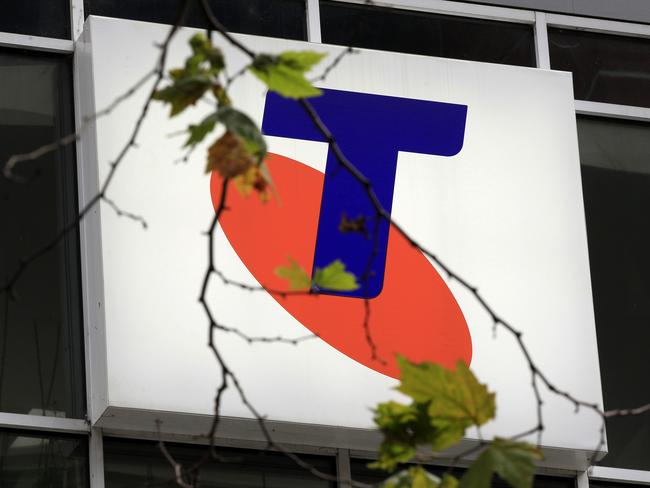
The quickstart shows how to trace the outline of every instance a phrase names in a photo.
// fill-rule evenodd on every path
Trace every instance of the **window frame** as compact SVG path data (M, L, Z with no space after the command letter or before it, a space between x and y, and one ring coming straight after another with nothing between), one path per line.
M4 412L0 412L0 428L4 431L23 431L27 433L40 434L44 436L61 434L73 437L87 439L91 429L87 418L67 418ZM71 40L13 33L0 32L0 48L9 50L24 51L29 51L35 54L45 54L67 56L71 58L75 50L75 43ZM70 59L69 87L70 93L63 95L72 105L66 117L76 118L75 114L76 96L74 85L72 59ZM79 344L81 364L85 366L85 357L83 339L85 335L85 323L79 324L80 317L68 317L72 322L78 325L83 325L83 329L71 332L72 336L78 339ZM61 252L68 258L76 252L76 258L79 254L79 243L71 243L70 239L78 240L76 235L64 239L62 243L64 248ZM62 216L65 221L71 219L77 195L72 192L66 192L62 197L66 202L65 215ZM87 405L88 379L83 371L72 371L71 376L81 375L80 382L84 389L83 400ZM75 167L66 171L60 177L67 181L75 178L76 168L79 159L75 157L74 163ZM79 289L69 292L78 296L82 292L83 284L80 279L76 279L73 285ZM77 316L81 316L81 310L71 310L69 302L65 312ZM75 154L75 148L71 146L64 150L68 153ZM70 271L78 274L80 266L76 265ZM70 127L76 127L76 120L68 120ZM66 282L70 282L70 274L62 277ZM76 305L84 306L79 299ZM75 299L69 297L68 302ZM90 463L87 471L91 470ZM78 349L76 343L73 348Z
M74 52L74 41L61 39L10 33L0 32L0 47L22 49L36 51L44 53L71 54Z
M521 66L531 68L540 67L540 56L548 53L548 38L545 33L538 32L538 17L545 14L534 11L470 4L446 0L400 0L396 1L382 0L373 0L369 5L367 0L332 0L334 3L377 7L387 9L443 15L449 17L457 17L465 19L472 19L526 25L533 29L535 56L537 62L536 66ZM308 31L308 41L322 43L322 35L319 10L313 19L307 19ZM318 19L318 31L314 33L314 38L310 37L309 25L315 24ZM320 7L321 0L305 0L307 4L316 3ZM546 48L542 44L545 38ZM550 70L550 59L547 64ZM311 14L308 7L307 15Z

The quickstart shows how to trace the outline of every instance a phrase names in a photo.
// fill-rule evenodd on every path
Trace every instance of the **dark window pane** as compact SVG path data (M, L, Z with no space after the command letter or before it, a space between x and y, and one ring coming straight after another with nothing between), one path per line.
M0 31L7 32L57 38L70 39L69 0L3 0L2 5L2 15L0 15Z
M211 0L210 5L217 16L229 31L273 37L306 40L306 13L305 0ZM167 24L174 24L181 3L177 0L141 0L124 2L120 0L84 0L85 15L99 15ZM199 2L191 2L183 24L187 26L202 28L210 28Z
M0 293L0 411L66 417L84 417L83 368L79 290L78 235L73 231L52 250L31 264L13 288L13 299L6 293ZM28 152L44 144L49 143L72 131L71 60L65 57L28 55L15 51L0 51L0 161L5 162L12 154ZM21 163L15 170L27 183L12 183L0 176L0 282L4 284L18 268L20 260L50 241L76 213L76 184L73 146L68 146L34 161Z
M351 473L354 481L371 484L378 484L390 477L390 474L382 470L369 468L368 464L374 460L351 459L350 462ZM425 465L424 468L431 473L440 477L446 471L446 467L436 466L431 466ZM462 475L463 470L456 468L449 473L457 477ZM408 465L401 465L396 471L408 468Z
M650 377L648 373L648 350L650 346L650 203L650 125L601 119L580 117L578 123L578 129L593 292L601 373L605 408L610 409L634 407L650 402ZM609 453L601 463L607 466L650 470L650 415L642 416L610 419L607 423Z
M573 72L575 99L583 100L650 107L650 40L637 38L598 34L589 32L564 29L549 29L549 43L552 69Z
M200 486L207 488L213 487L262 488L334 488L335 484L317 478L304 469L299 467L285 455L276 452L235 449L216 448L224 462L207 463L201 467L199 474ZM124 486L177 486L174 482L174 472L168 461L164 458L156 442L104 438L105 488L120 488ZM165 445L176 461L185 467L193 465L207 453L207 447L172 444ZM335 458L300 455L300 457L320 470L331 475L335 474Z
M389 475L382 471L368 468L367 464L372 461L366 460L353 459L351 462L351 469L352 477L355 481L372 484L376 484L385 480ZM561 477L543 476L537 475L534 479L533 486L536 488L575 488L575 479L571 477ZM425 469L436 476L441 477L445 474L450 474L459 478L463 476L465 469L461 468L454 468L450 470L446 467L442 466L432 466L424 465ZM511 486L496 476L492 481L491 486L495 488L508 488ZM403 466L397 469L403 469L408 466Z
M520 24L465 18L370 6L345 4L331 1L321 1L321 21L323 42L334 44L450 58L535 67L534 36L532 26Z
M592 488L647 488L647 484L642 485L638 484L633 484L626 482L619 482L605 481L593 480L589 479L589 487Z
M52 436L25 432L9 431L0 431L0 485L4 488L34 487L61 488L81 488L89 486L88 461L88 446L86 437L58 436Z

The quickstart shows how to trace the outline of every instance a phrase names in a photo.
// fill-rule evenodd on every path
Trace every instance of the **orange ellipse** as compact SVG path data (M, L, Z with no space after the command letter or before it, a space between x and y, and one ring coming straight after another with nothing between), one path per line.
M471 336L461 309L444 281L423 254L411 245L395 229L390 230L383 291L370 302L369 330L379 358L374 358L363 326L365 314L364 300L330 295L289 296L285 298L274 296L277 302L304 326L330 345L354 360L376 371L394 378L400 378L395 356L400 353L415 362L430 361L452 368L460 358L470 365L472 353ZM324 177L322 173L292 159L276 154L268 154L266 161L279 196L263 204L256 195L246 197L234 190L229 192L227 202L228 210L221 215L220 223L230 243L244 264L260 284L272 289L287 290L287 282L275 275L274 270L292 257L311 275ZM210 184L213 204L218 205L222 179L213 171Z

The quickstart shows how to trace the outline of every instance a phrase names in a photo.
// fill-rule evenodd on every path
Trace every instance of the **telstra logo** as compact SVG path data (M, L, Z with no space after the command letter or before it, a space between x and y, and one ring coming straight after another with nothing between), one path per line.
M345 355L379 372L394 377L399 373L394 357L397 352L417 361L430 360L452 367L459 358L470 364L472 349L470 334L462 313L452 293L427 259L384 221L376 222L374 209L363 187L338 162L330 149L324 174L298 161L271 153L266 160L281 200L263 204L256 198L246 198L233 191L228 198L229 211L222 216L221 224L230 243L248 269L259 282L270 288L286 289L286 282L275 276L274 269L292 257L310 273L339 258L356 277L367 276L355 292L330 292L276 299L283 308L302 324ZM456 155L463 146L467 108L463 105L325 89L322 96L311 99L314 108L334 135L343 152L372 183L381 204L389 213L393 205L398 152L402 151L443 156ZM325 140L297 101L267 93L262 129L265 135L315 141ZM343 215L351 219L364 215L368 233L342 233L339 228ZM370 332L378 354L386 363L373 358L363 326L365 310L364 298L370 299ZM212 203L218 204L221 178L213 172L211 185ZM426 209L422 209L422 218L426 218Z

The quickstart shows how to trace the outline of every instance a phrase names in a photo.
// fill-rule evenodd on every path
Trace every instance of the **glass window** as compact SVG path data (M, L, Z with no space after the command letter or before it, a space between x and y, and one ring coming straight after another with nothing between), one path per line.
M304 0L211 0L210 4L217 17L229 31L282 38L306 40L306 9ZM84 0L85 15L100 15L167 24L173 24L177 16L180 3L176 0L142 0L125 2L120 0ZM183 25L201 28L210 28L199 2L191 2Z
M334 488L335 484L317 478L304 469L299 467L285 455L276 452L217 448L224 461L205 464L199 472L201 487L238 488ZM173 469L160 451L157 442L104 438L105 488L120 488L124 486L175 486ZM207 453L207 447L173 444L165 445L176 461L185 466L191 466ZM318 469L331 475L335 474L335 458L300 455L300 457L310 463Z
M2 0L2 15L0 15L0 31L5 32L66 39L70 39L69 0Z
M351 468L352 478L356 481L365 483L376 484L385 480L389 475L384 471L367 468L367 465L372 461L368 460L351 459ZM563 477L539 476L534 477L533 487L538 488L575 488L575 479L570 477ZM466 469L460 468L454 468L450 470L446 467L442 466L430 466L426 465L424 469L435 475L441 477L447 473L451 474L457 477L461 477ZM491 487L496 488L510 488L508 484L496 476L491 483Z
M73 231L52 250L31 264L13 288L13 296L0 292L0 411L64 417L84 417L84 391L78 257L78 235ZM73 131L71 87L71 60L65 57L28 54L0 50L0 160L3 164L12 154L28 152ZM21 260L51 240L76 214L76 184L73 146L68 146L34 161L21 163L14 172L25 179L25 183L9 182L0 175L0 283L4 283L17 269Z
M35 487L60 488L81 488L89 486L88 462L88 445L86 437L56 436L6 430L0 432L0 485L4 488Z
M589 488L647 488L647 484L642 485L640 484L635 484L627 482L606 481L594 480L589 479Z
M601 374L605 409L635 407L650 401L650 377L648 373L648 349L650 345L650 195L650 125L595 118L579 117L578 130L592 282ZM601 464L613 467L650 470L650 415L634 417L614 418L607 421L609 452Z
M363 5L353 5L330 1L321 1L321 14L322 40L326 43L425 55L532 67L536 65L533 28L528 25L449 16Z
M391 474L379 469L372 469L367 466L374 460L351 459L350 464L352 479L358 482L372 484L378 484L386 480ZM423 467L431 473L438 476L442 476L447 468L438 466L429 466L427 465ZM462 474L461 470L457 468L449 473L460 477ZM398 467L398 471L407 467L406 465Z
M552 69L569 71L573 74L575 99L583 100L650 107L650 40L638 38L599 34L590 32L554 28L549 30L549 44Z

